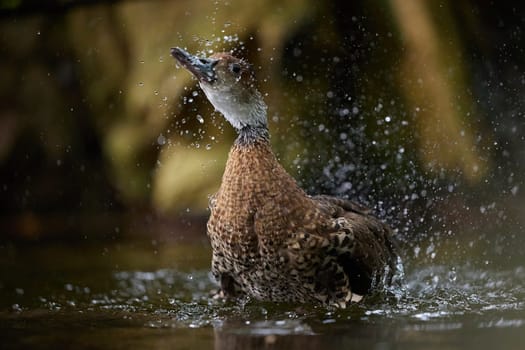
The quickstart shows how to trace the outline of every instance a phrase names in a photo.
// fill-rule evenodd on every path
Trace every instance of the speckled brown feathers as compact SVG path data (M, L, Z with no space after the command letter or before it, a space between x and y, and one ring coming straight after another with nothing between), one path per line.
M359 300L361 295L366 294L376 282L381 279L386 266L394 263L389 227L367 213L366 209L352 202L327 196L309 197L277 161L266 138L260 138L252 143L237 142L231 150L220 189L211 202L211 216L208 223L208 233L213 248L212 271L227 295L247 294L262 300L305 302L319 302L343 306L351 300Z

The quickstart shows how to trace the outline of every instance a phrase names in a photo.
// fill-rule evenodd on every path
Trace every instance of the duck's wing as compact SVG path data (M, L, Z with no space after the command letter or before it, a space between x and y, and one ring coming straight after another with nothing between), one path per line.
M365 215L369 214L372 211L367 207L362 205L354 201L326 195L318 195L316 196L310 197L321 205L327 206L332 208L332 210L336 210L338 214L344 214L345 211L349 212L353 212Z
M328 212L333 219L335 224L330 228L328 224L326 235L330 237L341 237L341 232L349 233L345 236L354 240L347 245L348 249L339 251L337 258L338 263L342 266L344 271L348 278L353 293L364 295L376 286L383 283L389 284L396 267L397 259L395 245L390 227L371 214L369 209L353 201L329 196L317 196L311 197L323 211Z

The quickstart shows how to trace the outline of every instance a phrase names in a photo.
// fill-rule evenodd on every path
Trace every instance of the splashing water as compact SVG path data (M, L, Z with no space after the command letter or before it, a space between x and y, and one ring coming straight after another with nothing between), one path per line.
M378 338L391 343L398 337L407 337L415 332L430 332L443 341L453 332L463 332L468 335L478 335L486 330L506 329L513 334L514 328L522 334L525 327L525 268L521 266L494 267L488 268L462 261L451 264L434 264L423 261L412 261L394 285L383 292L371 295L362 304L354 304L345 310L315 306L266 303L247 300L225 301L213 298L213 291L218 287L211 281L208 268L209 250L207 244L189 245L179 244L156 245L154 250L137 244L82 248L82 254L70 247L3 247L0 316L0 333L6 333L23 324L29 337L50 328L59 333L62 328L69 335L68 329L83 329L87 323L98 329L130 328L138 336L147 336L151 329L164 330L175 329L208 332L212 329L239 342L239 337L260 338L272 343L275 337L294 336L312 336L323 344L337 348L329 336L341 333L365 343L371 339L367 334L383 329L390 330ZM66 267L61 261L71 262ZM34 274L37 265L40 273Z

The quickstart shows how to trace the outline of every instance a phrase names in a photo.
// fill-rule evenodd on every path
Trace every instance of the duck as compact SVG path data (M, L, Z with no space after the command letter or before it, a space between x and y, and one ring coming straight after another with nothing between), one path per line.
M390 283L398 259L391 227L372 214L370 209L354 201L327 195L308 195L279 162L272 150L267 119L267 106L258 88L253 66L246 61L226 52L215 53L207 57L194 56L180 47L171 48L171 54L178 64L187 70L195 77L208 100L237 131L237 136L230 150L219 190L209 199L210 215L207 224L207 233L212 247L211 272L220 286L220 295L228 298L247 297L262 301L333 305L342 309Z

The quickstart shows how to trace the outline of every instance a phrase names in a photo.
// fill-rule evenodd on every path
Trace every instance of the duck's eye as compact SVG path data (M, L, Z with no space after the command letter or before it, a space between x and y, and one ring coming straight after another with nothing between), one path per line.
M241 70L241 66L238 64L235 63L231 65L230 68L231 71L236 74L239 74Z

